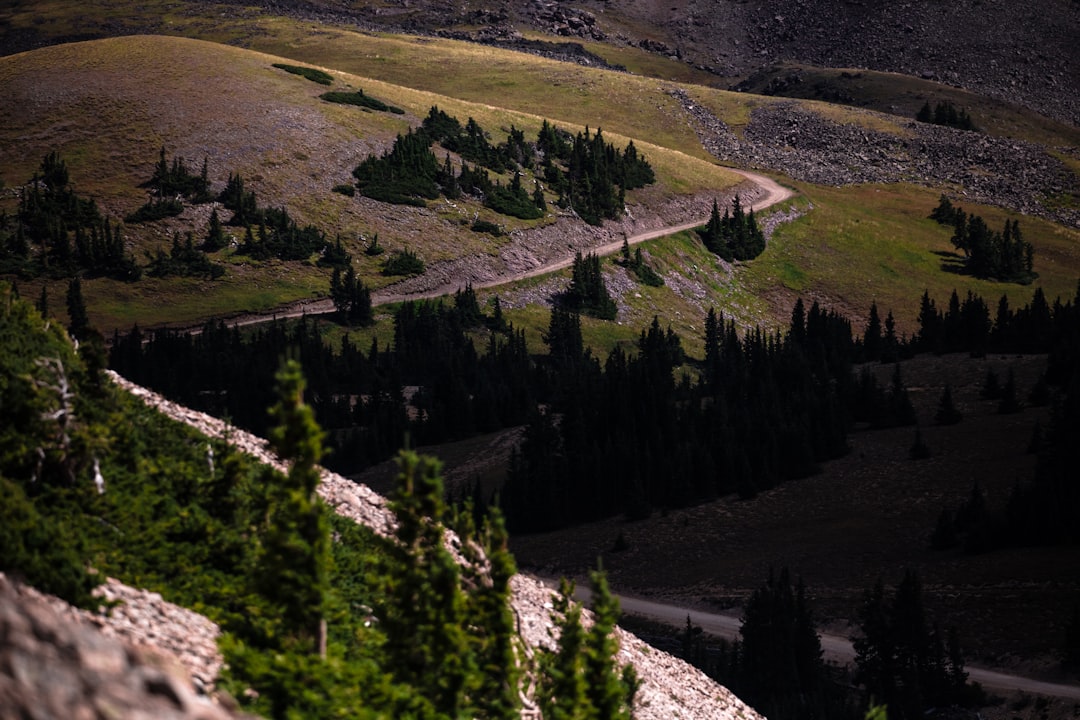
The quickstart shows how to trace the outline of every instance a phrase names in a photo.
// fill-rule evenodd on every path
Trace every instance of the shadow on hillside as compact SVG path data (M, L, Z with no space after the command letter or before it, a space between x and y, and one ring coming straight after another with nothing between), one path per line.
M970 274L968 270L965 257L953 251L933 251L933 254L941 258L941 263L940 267L943 271L955 274L968 275Z

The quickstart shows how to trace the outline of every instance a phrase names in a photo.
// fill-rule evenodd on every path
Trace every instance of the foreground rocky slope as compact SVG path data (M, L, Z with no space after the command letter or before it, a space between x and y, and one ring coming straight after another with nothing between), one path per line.
M48 694L44 678L31 670L64 658L60 677L65 687L80 689L48 700L56 705L55 716L77 717L75 709L112 703L114 697L130 698L132 704L117 705L123 717L226 717L225 711L198 699L190 685L163 671L142 669L147 651L127 649L93 632L94 624L134 645L154 648L175 657L194 679L195 687L210 686L222 663L214 643L218 631L207 619L163 601L161 597L109 581L102 590L104 597L125 603L108 617L84 613L27 589L16 589L0 576L0 643L5 649L0 655L0 709L0 718L28 716L8 713L7 708L34 708L35 697ZM754 720L758 715L728 691L686 663L649 647L631 633L617 629L620 662L634 664L642 684L636 699L635 716L638 720L685 718ZM391 529L392 518L384 498L364 487L324 470L320 494L335 511L386 535ZM268 464L281 466L264 441L211 417L174 404L115 375L114 382L165 414L213 436L227 435L238 448ZM527 653L551 644L551 592L535 579L518 574L513 581L513 606ZM535 708L526 708L522 716L539 717Z

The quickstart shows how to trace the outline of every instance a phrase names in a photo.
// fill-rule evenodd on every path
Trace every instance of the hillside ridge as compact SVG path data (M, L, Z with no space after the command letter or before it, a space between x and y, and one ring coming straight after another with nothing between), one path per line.
M633 664L642 683L635 698L635 719L640 720L669 720L673 718L697 718L713 720L756 720L760 716L725 688L685 662L652 648L628 631L616 627L616 636L620 646L619 662ZM117 386L176 421L186 424L211 437L226 437L240 451L280 470L285 469L265 441L213 417L176 404L109 371L109 376ZM392 530L392 517L384 498L363 485L355 483L323 469L319 493L329 507L339 514L385 535ZM550 614L552 593L542 582L530 576L519 574L512 579L512 602L523 641L530 650L550 646L552 622ZM207 673L207 665L189 666L191 673Z

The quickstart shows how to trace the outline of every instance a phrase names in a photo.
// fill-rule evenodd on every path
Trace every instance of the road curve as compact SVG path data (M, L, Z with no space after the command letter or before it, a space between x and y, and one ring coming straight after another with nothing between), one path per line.
M751 208L757 212L789 199L795 193L790 189L782 186L770 178L756 173L732 168L726 168L758 186L764 193L752 203ZM545 263L529 270L501 275L491 279L473 283L473 289L486 289L555 272L571 266L575 258L572 254L560 259ZM430 299L451 294L462 287L460 281L419 293L399 294L388 292L392 287L372 293L372 300L375 305L419 299ZM703 218L695 221L660 228L626 237L626 244L631 246L650 240L688 230L702 225L709 219ZM621 251L624 242L620 240L599 246L589 251L599 256L611 255Z
M331 313L335 310L329 298L296 302L267 312L254 313L223 320L228 327L247 326L272 320ZM761 174L733 168L726 168L758 186L762 193L750 206L756 213L786 200L794 195L794 191ZM526 271L504 274L491 279L473 283L474 289L486 289L554 272L572 266L574 255L569 255L560 259L545 263ZM395 293L392 286L374 291L372 295L372 303L376 306L411 300L432 299L449 295L462 287L463 281L459 280L430 290L414 293ZM626 237L627 245L633 245L700 226L707 222L707 217L695 221L660 228ZM597 247L591 251L603 257L620 251L624 243L620 240ZM197 334L201 329L201 325L186 328L186 331Z
M742 622L740 617L696 610L625 595L618 595L620 606L624 614L659 622L674 627L684 627L688 615L692 624L701 628L707 634L731 640L737 639ZM971 681L980 683L984 688L999 691L1017 691L1057 698L1080 701L1080 685L1052 683L968 665L965 668ZM846 637L821 633L820 637L824 659L828 662L844 665L854 663L855 652L852 642ZM588 588L577 587L574 598L583 603L588 602L590 595ZM558 583L549 579L543 579L544 583L550 587L557 587Z

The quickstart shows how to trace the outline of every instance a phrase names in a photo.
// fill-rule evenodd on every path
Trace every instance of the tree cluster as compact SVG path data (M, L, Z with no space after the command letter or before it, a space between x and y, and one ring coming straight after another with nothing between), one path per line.
M958 110L950 101L940 101L932 108L927 100L917 113L915 119L920 122L928 123L945 126L967 131L974 131L978 130L968 112L962 108Z
M356 274L351 262L343 275L339 267L334 268L330 286L330 295L336 311L348 325L369 325L374 321L374 317L370 290Z
M955 229L951 241L953 246L964 253L966 271L977 277L1024 284L1029 284L1039 275L1033 271L1034 257L1034 246L1024 239L1017 220L1006 221L1002 232L991 231L981 216L969 215L961 208L955 207L943 194L939 204L929 216L944 225L950 225Z
M463 194L480 197L485 205L502 214L525 219L541 218L547 208L541 177L551 192L557 193L559 206L571 208L585 221L594 224L620 216L624 208L625 191L646 185L656 180L650 164L637 151L632 142L621 152L605 141L599 129L594 135L588 129L574 137L545 122L535 143L527 142L524 132L512 126L505 142L493 146L483 128L471 116L465 125L433 105L419 129L398 136L393 148L379 157L370 155L353 171L361 194L381 201L422 206L425 200L437 198L440 193L453 200ZM487 171L512 173L510 182L492 181ZM431 148L436 141L448 152L440 165ZM522 180L525 169L534 172L531 192ZM449 151L460 156L460 168L456 172ZM536 157L543 157L538 168Z
M190 277L203 277L214 280L225 274L224 267L212 261L203 250L195 246L192 233L188 232L183 242L180 241L180 236L177 231L173 236L169 255L160 250L150 256L146 273L152 277L162 278L171 276Z
M632 255L627 241L624 237L621 264L625 267L643 284L652 287L660 287L664 285L663 277L656 272L644 259L641 249L636 247Z
M351 105L377 111L401 115L405 113L403 109L388 104L372 96L365 94L361 88L354 92L338 91L327 92L320 95L320 99L328 102Z
M605 320L614 320L617 313L617 306L608 291L601 270L600 257L593 253L583 256L579 251L573 260L571 283L561 299L564 305L571 310Z
M963 656L956 630L944 631L928 621L923 607L921 583L915 571L907 570L891 599L887 597L883 583L879 580L873 589L866 593L859 611L861 636L854 641L856 653L856 679L865 689L874 702L887 705L890 718L922 718L927 708L954 705L968 706L978 700L979 690L968 685Z
M731 209L726 208L723 217L719 213L718 204L714 201L709 220L705 226L696 230L706 248L728 261L753 259L762 253L766 245L764 235L758 227L752 207L748 213L743 210L739 196L735 196Z
M14 218L0 214L0 271L27 277L69 278L84 273L90 276L105 276L125 281L137 281L141 276L141 270L133 257L126 251L121 228L102 216L95 202L77 195L71 184L66 162L54 151L44 157L38 171L20 194L17 213Z

